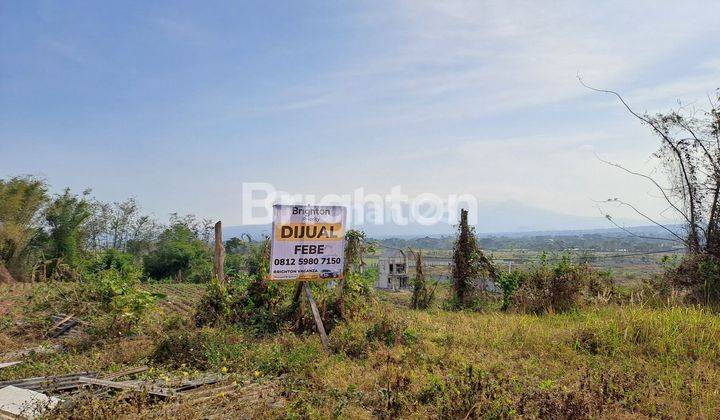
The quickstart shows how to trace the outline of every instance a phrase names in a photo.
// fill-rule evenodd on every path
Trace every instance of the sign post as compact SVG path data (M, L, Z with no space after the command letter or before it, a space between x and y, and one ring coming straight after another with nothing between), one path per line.
M313 316L324 348L327 350L328 346L328 338L321 318L315 301L312 295L311 290L307 282L303 282L303 286L307 299L310 304Z
M270 265L270 280L279 281L302 281L306 297L311 307L314 319L324 347L327 349L328 341L324 326L307 281L338 281L343 279L344 271L344 259L346 208L342 206L282 205L274 205L273 210L272 246Z

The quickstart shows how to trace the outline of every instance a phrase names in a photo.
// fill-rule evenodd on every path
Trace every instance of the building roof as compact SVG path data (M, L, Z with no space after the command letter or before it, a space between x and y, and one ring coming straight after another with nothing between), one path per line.
M383 252L381 256L381 258L403 258L404 256L402 251L398 249L388 248L383 248Z

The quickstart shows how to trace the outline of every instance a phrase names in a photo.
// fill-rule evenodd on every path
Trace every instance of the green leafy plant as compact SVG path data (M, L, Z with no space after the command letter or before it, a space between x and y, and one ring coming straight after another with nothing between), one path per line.
M416 252L416 275L413 281L413 293L411 301L411 307L414 309L427 309L433 301L438 282L435 282L432 286L432 290L428 287L424 272L422 256L422 252Z
M173 278L178 281L200 282L209 280L212 271L211 253L208 244L198 238L196 233L188 226L180 222L176 222L164 231L160 236L155 249L143 258L145 273L155 279Z
M524 272L516 271L513 277L505 276L504 285L500 285L504 292L508 291L509 305L522 312L540 313L553 312L565 312L576 308L581 302L581 298L586 291L594 272L588 264L572 264L568 255L563 256L560 261L554 264L549 263L546 255L542 254L538 262Z
M501 310L506 311L510 307L511 297L519 287L523 280L523 276L520 270L508 273L501 273L498 277L496 281L497 286L502 290L503 296Z
M151 293L140 289L140 275L136 272L123 273L114 268L110 268L91 275L85 282L87 297L100 304L100 310L110 315L116 320L121 318L130 319L134 322L138 321L144 310L155 302L157 298Z

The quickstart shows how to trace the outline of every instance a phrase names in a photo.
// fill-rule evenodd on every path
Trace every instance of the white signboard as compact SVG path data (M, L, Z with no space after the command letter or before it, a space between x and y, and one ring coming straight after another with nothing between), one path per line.
M333 280L342 278L344 265L344 244L346 208L342 206L334 206L274 205L273 212L272 248L270 266L270 280Z

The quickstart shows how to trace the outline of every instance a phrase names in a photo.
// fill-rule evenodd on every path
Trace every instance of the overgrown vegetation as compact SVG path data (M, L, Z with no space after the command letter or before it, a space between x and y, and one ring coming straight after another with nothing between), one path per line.
M172 213L167 227L142 214L139 206L134 199L113 203L104 203L92 198L88 189L78 196L66 188L61 194L49 195L47 182L33 177L15 177L0 181L0 282L57 280L64 281L81 281L89 274L88 269L98 254L108 251L129 255L135 264L142 263L140 278L144 280L205 282L210 280L212 269L212 255L209 241L212 225L209 220L198 220L192 215L180 216ZM237 238L231 238L228 256L228 275L242 275L252 269L248 256L256 251L257 244Z
M645 278L643 287L616 286L612 273L591 268L591 258L575 263L567 256L553 262L544 253L535 263L503 273L482 250L463 209L453 248L452 285L428 284L422 251L415 252L415 273L412 292L376 294L372 288L377 272L363 258L374 248L362 231L346 231L346 267L342 282L310 285L330 340L327 352L314 334L316 326L299 284L267 282L269 240L255 241L248 236L227 241L226 281L211 279L210 221L172 215L166 227L143 215L134 200L108 204L93 199L88 192L50 195L45 182L28 176L0 180L0 282L9 284L0 286L0 347L16 349L45 342L51 314L71 314L83 320L83 336L77 341L65 340L64 354L31 353L22 364L0 370L0 380L78 371L106 371L144 364L152 365L143 379L158 381L208 372L235 381L224 388L236 394L235 382L265 385L282 403L244 403L237 398L211 415L247 413L245 405L252 405L252 415L289 418L472 418L720 417L720 343L720 322L716 311L720 302L720 274L718 218L720 115L715 105L704 117L685 116L675 113L651 117L632 113L662 138L659 156L670 169L671 189L650 179L687 223L685 233L667 228L663 240L673 236L688 252L682 258L666 258L663 274ZM94 394L51 412L51 417L200 417L196 410L180 401L167 402L119 397L115 403ZM197 291L190 306L156 291L187 285ZM34 281L40 284L18 287L17 281ZM487 289L494 284L502 293L500 297ZM213 396L209 406L223 397Z
M434 299L435 291L437 287L437 281L432 285L432 289L429 288L425 277L422 257L422 253L418 251L415 253L416 257L416 264L415 262L416 272L415 277L413 280L413 292L411 302L411 307L414 309L424 309L428 308Z
M331 352L325 353L316 336L284 331L261 335L236 324L196 327L191 324L168 324L159 333L149 324L145 329L152 339L114 341L60 355L34 357L25 364L3 369L0 379L84 370L115 370L150 362L152 369L142 378L161 381L206 372L229 376L238 382L275 383L272 393L284 398L282 405L267 405L261 401L240 403L243 392L228 390L227 398L217 397L202 405L202 410L220 409L227 415L251 408L255 414L270 418L313 417L370 418L374 417L475 418L523 416L533 418L664 417L716 418L720 412L720 402L714 395L720 384L720 346L715 338L720 334L718 317L706 309L694 307L646 308L635 306L588 306L577 312L539 316L517 313L446 311L432 305L427 311L410 310L411 293L383 293L367 312L337 326L330 332ZM115 417L132 412L141 417L198 417L200 407L143 398L128 406L106 397L75 400L74 413L102 412L104 416ZM444 298L453 292L449 287L438 289ZM144 323L154 322L148 311L143 314Z
M518 271L504 277L508 280L503 284L504 297L508 302L507 306L519 311L531 313L564 312L577 308L585 301L594 297L593 292L600 293L604 295L612 291L612 281L603 273L597 273L588 264L572 264L567 257L553 265L549 264L543 255L539 262L526 271Z
M179 282L183 281L200 282L209 280L212 271L211 252L209 245L205 242L198 238L198 232L193 230L193 226L180 220L173 220L170 226L161 233L154 247L153 251L144 256L143 261L144 269L148 276L158 279L171 278L175 281Z
M454 295L453 306L460 308L472 306L473 302L484 289L484 284L479 280L488 279L493 279L497 277L495 269L491 262L478 247L473 227L468 225L468 210L462 209L460 215L460 221L458 229L458 233L453 252L452 272Z
M671 236L671 240L684 247L688 255L675 270L668 273L671 284L685 292L692 302L716 305L720 304L717 281L718 263L720 256L720 89L716 90L715 95L709 101L709 109L701 111L686 107L657 115L641 114L632 109L626 100L616 92L591 88L598 91L614 95L632 116L648 127L660 140L660 147L655 155L664 170L669 186L645 174L628 169L618 164L607 162L631 174L646 179L667 203L668 207L684 224L684 232L677 232L659 222L653 217L639 210L631 204L618 198L609 199L608 202L628 207L649 222L663 229ZM606 216L612 222L612 216Z
M39 251L38 246L33 243L38 234L41 221L41 212L47 200L47 187L42 181L28 177L16 177L6 180L0 180L0 271L0 283L13 281L13 277L20 279L30 270Z

